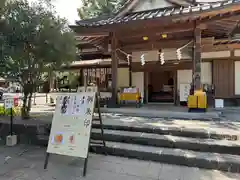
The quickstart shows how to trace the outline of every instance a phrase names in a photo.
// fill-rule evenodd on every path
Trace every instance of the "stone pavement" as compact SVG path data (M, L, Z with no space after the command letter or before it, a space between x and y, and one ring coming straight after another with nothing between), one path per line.
M206 170L181 166L176 166L151 162L129 159L110 156L106 156L91 154L89 158L87 175L84 179L82 176L82 169L83 161L68 157L51 155L49 163L48 170L43 170L44 153L46 149L32 146L26 146L20 145L12 148L0 146L0 179L3 180L78 180L121 180L183 180L240 180L240 174L236 174L225 172Z
M127 116L131 116L152 117L175 118L184 119L200 119L204 120L209 119L221 119L239 121L240 111L240 107L226 107L222 109L207 108L209 110L205 113L188 113L187 111L187 107L182 107L170 105L163 104L161 105L149 104L139 108L132 107L110 108L101 108L102 112L109 113L121 114ZM37 93L35 103L36 101L37 106L33 106L32 111L35 112L49 112L54 110L54 108L47 106L46 101L46 94L44 93ZM7 97L13 97L17 94L15 93L5 93L4 96Z
M108 125L128 126L133 127L144 127L165 129L184 131L200 132L213 133L235 134L240 136L240 122L222 121L213 121L191 120L174 119L156 118L149 118L139 117L123 116L116 114L103 113L103 124Z
M240 121L220 120L218 121L214 120L210 121L196 120L192 120L172 118L173 119L165 118L153 118L141 117L127 116L119 114L109 113L102 113L103 125L123 126L127 126L155 128L174 130L185 131L199 132L214 133L235 134L240 136ZM49 107L44 107L38 106L37 108L35 107L31 113L32 115L33 122L42 124L44 122L51 123L53 114L53 108ZM20 122L21 117L14 117L14 123ZM0 120L4 120L7 118L2 116ZM23 122L28 124L30 120ZM41 109L41 111L38 110Z
M127 116L119 114L109 113L102 113L103 124L106 125L120 126L137 127L158 128L166 130L170 130L187 131L195 132L216 133L222 133L232 135L230 134L240 135L240 121L234 121L224 120L218 121L214 120L210 121L194 120L185 120L174 118L171 119L167 118L153 118L141 117ZM52 121L53 111L52 107L40 106L33 108L32 115L35 123L41 123L45 122L49 123ZM20 117L14 117L14 123L21 122ZM0 117L0 120L5 120L6 117ZM30 121L24 121L27 125Z
M104 113L119 114L125 116L133 116L149 118L167 118L172 119L170 118L187 119L192 119L197 120L195 119L203 120L220 119L220 112L216 112L196 113L188 113L186 108L178 108L177 112L174 108L173 110L161 109L150 109L146 106L147 107L137 108L101 108L101 112ZM40 105L33 106L31 112L36 114L37 113L51 113L54 111L54 107L50 107L45 105L38 104Z
M113 125L136 126L140 126L158 128L162 128L177 129L191 131L217 132L222 132L232 134L240 134L240 110L238 114L234 113L228 114L230 116L234 116L234 120L226 117L220 120L210 119L212 120L204 121L202 119L203 113L197 113L199 117L193 120L189 120L188 118L175 118L170 116L174 112L167 112L170 114L168 118L165 117L153 118L145 116L140 117L135 115L126 115L126 113L105 113L107 108L101 108L103 120L103 123L109 125ZM50 107L43 105L38 105L33 107L31 112L33 117L42 121L51 122L53 113L55 108L54 107ZM122 111L131 111L127 108L121 108L115 110ZM140 107L138 110L142 110ZM155 111L157 110L152 110Z
M110 113L121 114L127 116L133 116L150 117L154 118L155 117L170 118L189 119L201 119L205 120L212 119L219 119L221 114L220 112L208 111L210 112L200 113L195 113L193 112L189 113L187 107L172 107L174 106L169 107L168 105L164 108L163 108L156 106L147 106L149 105L138 108L123 108L125 107L117 108L101 108L101 111L104 113ZM166 109L166 107L167 107L169 108Z

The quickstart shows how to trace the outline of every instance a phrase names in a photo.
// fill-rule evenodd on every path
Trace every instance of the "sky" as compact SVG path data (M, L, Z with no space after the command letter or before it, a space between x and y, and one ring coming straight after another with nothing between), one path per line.
M78 14L77 11L77 7L78 9L81 5L81 0L53 0L53 5L54 5L57 12L60 17L65 18L69 21L69 24L75 24L75 20L79 20ZM28 0L30 2L37 1L39 0Z

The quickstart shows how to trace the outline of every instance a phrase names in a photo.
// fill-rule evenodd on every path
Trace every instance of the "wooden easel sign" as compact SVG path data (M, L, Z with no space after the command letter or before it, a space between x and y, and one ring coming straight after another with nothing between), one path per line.
M49 155L54 154L70 156L75 157L84 158L85 160L83 172L83 176L86 176L87 162L89 151L90 138L95 104L96 100L96 92L82 92L80 93L67 93L58 97L57 96L55 113L54 113L50 135L47 149L47 153L44 165L44 169L46 169L48 164Z

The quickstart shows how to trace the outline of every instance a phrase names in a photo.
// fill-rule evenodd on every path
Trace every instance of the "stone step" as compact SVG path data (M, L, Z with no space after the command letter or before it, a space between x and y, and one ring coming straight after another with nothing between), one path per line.
M218 140L208 139L204 139L190 138L168 135L162 135L150 133L134 132L128 131L108 130L104 130L104 138L106 141L119 142L127 143L132 144L136 144L148 146L162 147L173 148L184 149L202 152L225 153L227 154L240 155L240 141ZM100 129L92 129L92 134L91 138L95 140L101 140L102 138L101 132Z
M222 171L232 172L239 173L240 171L240 156L235 155L223 154L214 153L198 152L189 150L175 149L155 147L150 146L136 145L124 143L112 142L106 142L107 146L106 147L100 146L91 146L91 152L99 154L105 154L124 157L132 158L150 161L160 162L162 163L178 165L191 167L195 167L207 169L214 169Z
M186 137L204 139L228 140L232 141L236 141L240 139L239 133L233 132L226 132L218 131L203 129L197 129L199 130L193 129L189 129L177 127L170 127L164 126L166 127L160 127L148 125L149 126L143 125L133 125L129 124L121 125L115 124L115 125L104 123L102 127L106 130L110 130L127 131L133 132L150 133L164 135L171 135L175 136ZM99 123L94 123L92 127L98 129L101 127Z

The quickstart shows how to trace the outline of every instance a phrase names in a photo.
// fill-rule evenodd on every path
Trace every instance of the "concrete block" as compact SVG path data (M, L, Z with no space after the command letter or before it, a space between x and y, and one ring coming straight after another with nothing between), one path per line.
M6 145L9 146L15 146L17 143L17 135L10 135L6 137Z

